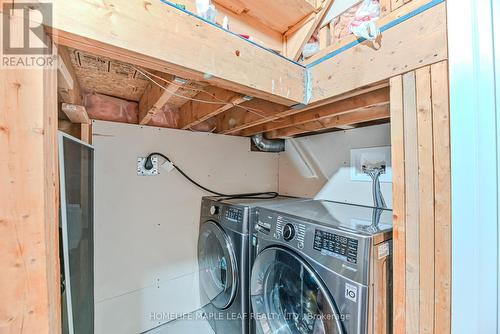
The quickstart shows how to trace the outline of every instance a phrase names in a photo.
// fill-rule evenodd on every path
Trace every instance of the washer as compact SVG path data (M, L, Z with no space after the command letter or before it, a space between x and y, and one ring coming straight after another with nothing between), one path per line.
M216 334L230 334L248 333L250 324L249 317L250 312L249 289L249 284L252 261L255 256L251 240L253 218L256 206L276 205L280 203L290 203L304 200L287 197L278 197L274 199L226 199L218 197L204 197L202 201L200 230L198 242L198 256L201 300L207 318Z
M276 207L256 208L257 254L251 276L251 297L257 333L274 334L323 333L332 334L391 333L391 280L392 214L390 210L333 202L312 200Z

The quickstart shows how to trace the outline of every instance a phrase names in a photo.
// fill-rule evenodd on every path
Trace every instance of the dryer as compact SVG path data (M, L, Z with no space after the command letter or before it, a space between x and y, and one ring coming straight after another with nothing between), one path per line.
M249 332L250 319L249 283L252 262L255 253L251 241L253 216L257 205L261 206L282 204L303 200L287 197L278 197L274 199L231 199L210 196L202 198L200 229L198 243L198 256L200 289L201 301L206 317L216 334L245 334Z
M338 334L391 333L391 262L392 214L390 210L333 202L313 200L275 207L256 208L257 228L257 254L251 276L251 297L257 333L274 334L315 334L319 333Z

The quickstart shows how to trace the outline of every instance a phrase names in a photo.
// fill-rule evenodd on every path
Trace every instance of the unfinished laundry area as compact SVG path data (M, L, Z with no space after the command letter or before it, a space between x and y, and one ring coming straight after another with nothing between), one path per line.
M466 205L452 191L461 187L453 165L460 162L457 142L466 136L450 105L465 106L451 88L464 78L452 72L464 64L457 56L459 40L449 32L449 3L444 0L172 0L94 0L20 1L2 1L2 18L4 30L1 76L0 159L2 210L0 217L0 333L137 334L205 333L210 334L317 334L461 333L464 304L456 305L469 281L455 279L456 255L465 256L465 238L452 245L452 221ZM477 326L477 333L490 333L488 320ZM43 41L35 52L29 38ZM11 47L14 39L25 48Z

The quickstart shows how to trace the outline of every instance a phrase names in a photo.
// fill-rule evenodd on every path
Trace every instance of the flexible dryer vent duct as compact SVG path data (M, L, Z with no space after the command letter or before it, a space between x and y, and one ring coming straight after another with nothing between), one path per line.
M269 140L264 138L263 134L257 134L252 137L252 139L255 145L260 151L267 152L281 152L285 151L285 142L283 139L273 140Z

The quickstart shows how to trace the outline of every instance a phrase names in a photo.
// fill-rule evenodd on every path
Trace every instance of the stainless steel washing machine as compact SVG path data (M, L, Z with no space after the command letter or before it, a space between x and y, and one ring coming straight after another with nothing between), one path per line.
M250 318L249 284L252 261L255 253L253 249L251 240L253 216L257 205L262 206L301 201L301 199L285 197L278 197L274 199L226 199L218 197L204 197L202 201L200 230L198 242L198 255L201 301L204 306L204 313L216 334L245 334L249 332Z
M257 254L251 276L251 297L257 333L274 334L323 333L332 334L391 333L391 259L392 237L392 211L334 202L312 200L277 207L257 208Z

